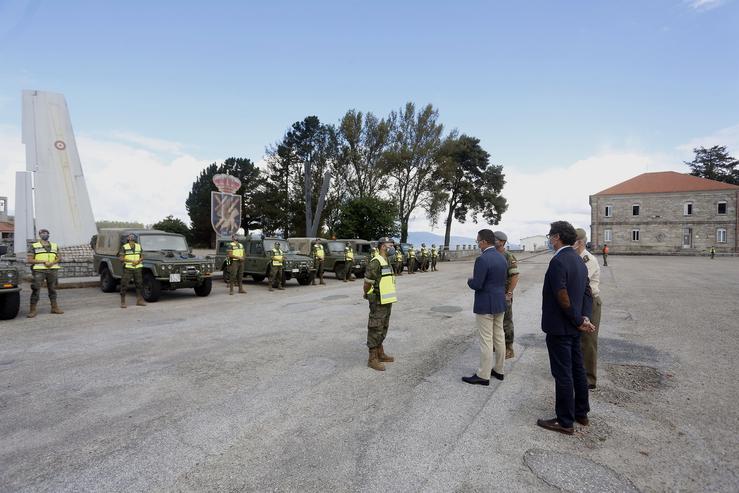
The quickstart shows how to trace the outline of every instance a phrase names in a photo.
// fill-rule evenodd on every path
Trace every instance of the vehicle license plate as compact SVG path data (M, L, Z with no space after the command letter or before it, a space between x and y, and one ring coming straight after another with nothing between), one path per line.
M299 269L292 269L293 274L294 273L298 273L299 271Z
M177 283L181 282L181 274L179 273L171 273L169 277L169 281L173 283Z

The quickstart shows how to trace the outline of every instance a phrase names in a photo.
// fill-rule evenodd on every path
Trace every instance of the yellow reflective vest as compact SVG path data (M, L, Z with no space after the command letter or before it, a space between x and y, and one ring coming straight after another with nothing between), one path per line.
M134 261L140 260L141 256L142 249L140 243L134 243L133 247L127 242L122 245L124 257L124 267L127 269L138 269L143 268L143 263L139 263L136 265L133 264Z
M324 252L323 245L321 244L314 244L313 249L313 253L314 257L320 260L324 260Z
M352 260L353 262L354 256L353 249L350 247L346 247L345 250L345 254L346 260Z
M229 243L229 249L231 252L232 258L240 259L244 259L244 250L243 245L239 242L233 241Z
M396 251L395 258L396 262L402 262L403 258L403 254L399 249Z
M58 256L58 244L49 241L49 250L39 241L32 244L32 248L34 252L34 261L52 262L56 260ZM40 270L59 269L60 267L58 263L49 268L43 264L33 264L33 270Z
M379 300L380 304L390 304L397 301L395 277L392 269L386 260L381 255L377 254L371 261L377 260L381 267L381 276L379 284ZM373 293L377 284L375 284L368 292L368 294Z
M415 250L413 248L409 248L408 251L408 257L411 258L415 258Z
M427 248L423 247L421 249L421 255L422 257L426 257L428 256L428 252Z
M436 248L432 248L431 251L431 257L434 258L438 257L438 250Z
M272 252L272 266L278 267L282 267L283 265L283 259L284 259L282 251L277 249L273 249Z

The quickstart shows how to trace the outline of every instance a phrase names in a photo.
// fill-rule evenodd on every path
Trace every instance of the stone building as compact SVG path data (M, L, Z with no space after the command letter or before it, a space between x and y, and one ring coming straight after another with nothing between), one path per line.
M529 252L533 252L545 250L550 247L548 240L545 235L536 235L519 239L522 250Z
M739 212L736 205L739 200L739 186L669 171L642 174L590 196L591 214L591 238L594 250L598 251L607 243L611 253L700 254L715 246L717 253L739 253Z

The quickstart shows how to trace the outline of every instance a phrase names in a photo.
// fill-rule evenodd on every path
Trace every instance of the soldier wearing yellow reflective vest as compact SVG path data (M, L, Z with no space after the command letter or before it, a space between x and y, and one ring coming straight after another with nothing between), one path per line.
M273 291L275 284L279 290L284 290L284 277L283 273L284 255L280 247L280 242L275 242L272 252L270 275L269 291Z
M320 239L316 239L313 246L311 253L314 260L314 264L316 269L316 274L313 280L312 284L315 285L316 283L315 281L317 276L319 279L321 285L325 284L323 277L324 275L324 261L325 253Z
M420 269L422 272L426 272L428 270L429 266L429 251L425 244L426 243L422 243L420 252L421 258L421 265Z
M245 257L245 251L242 243L238 241L236 233L234 234L227 247L227 260L229 263L229 295L233 295L234 289L234 285L238 285L238 293L247 293L243 287L243 276Z
M346 242L345 251L345 261L346 259L344 274L344 283L350 280L352 281L356 280L352 276L352 272L354 264L354 253L352 248L350 242Z
M395 273L398 277L402 275L403 267L403 254L398 245L396 244L394 246L395 250L394 263Z
M36 316L37 312L37 306L40 296L40 292L44 281L46 281L48 293L51 304L51 313L56 314L63 314L57 303L57 289L59 263L61 260L57 244L49 241L49 231L46 229L39 229L39 241L32 243L27 256L27 262L31 267L33 276L33 280L31 285L32 291L30 302L30 309L27 317L32 318Z
M388 260L394 258L395 250L391 239L384 237L378 240L378 254L371 259L366 270L363 288L365 297L369 302L369 311L367 345L369 349L368 367L378 371L385 371L384 362L393 362L394 358L384 352L383 342L387 334L392 305L397 301L396 293L395 276Z
M137 299L136 306L147 306L142 295L143 286L142 271L144 258L141 245L136 242L137 236L132 233L127 236L127 242L123 243L118 253L118 257L123 264L123 270L120 288L121 304L121 308L126 308L126 295L131 278L133 279L135 287Z
M416 264L416 254L413 245L410 245L408 249L408 273L411 274L415 274Z
M438 270L436 266L437 265L438 257L438 250L435 244L432 244L431 255L431 271L436 271Z

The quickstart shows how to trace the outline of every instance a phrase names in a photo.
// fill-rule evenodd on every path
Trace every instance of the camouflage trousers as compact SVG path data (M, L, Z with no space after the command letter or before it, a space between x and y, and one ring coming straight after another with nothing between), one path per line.
M593 296L593 302L591 322L596 326L596 331L592 333L581 333L581 347L583 355L583 360L587 378L588 385L596 385L597 381L597 359L598 333L601 320L602 302L599 296Z
M315 262L316 270L316 274L314 279L313 284L315 284L315 279L317 279L321 282L323 282L324 270L324 260L316 259Z
M231 262L229 266L229 287L238 286L240 287L243 281L244 264L244 260L239 260L231 259Z
M402 275L403 269L403 265L402 260L400 261L398 261L394 264L395 270L396 275Z
M607 263L607 260L608 254L603 254L603 265L605 266L609 265Z
M387 334L392 307L391 303L383 305L375 301L369 301L369 308L368 330L367 341L367 347L372 348L380 346L383 342Z
M408 273L410 274L415 273L416 263L415 258L409 258L408 261Z
M270 273L270 287L284 287L284 272L282 266L272 266Z
M143 288L142 269L132 269L124 268L120 285L120 292L121 296L125 296L129 286L130 280L133 278L134 283L137 294L141 293Z
M434 271L438 270L437 267L437 258L435 257L433 257L431 261L431 270Z
M33 278L31 286L32 291L30 301L31 304L37 304L39 300L41 291L44 281L46 281L48 291L48 295L51 302L55 302L57 298L58 269L45 269L43 270L33 270Z
M514 330L513 313L512 308L513 300L509 301L506 301L506 312L505 310L503 325L505 337L505 342L506 346L510 346L514 341Z

